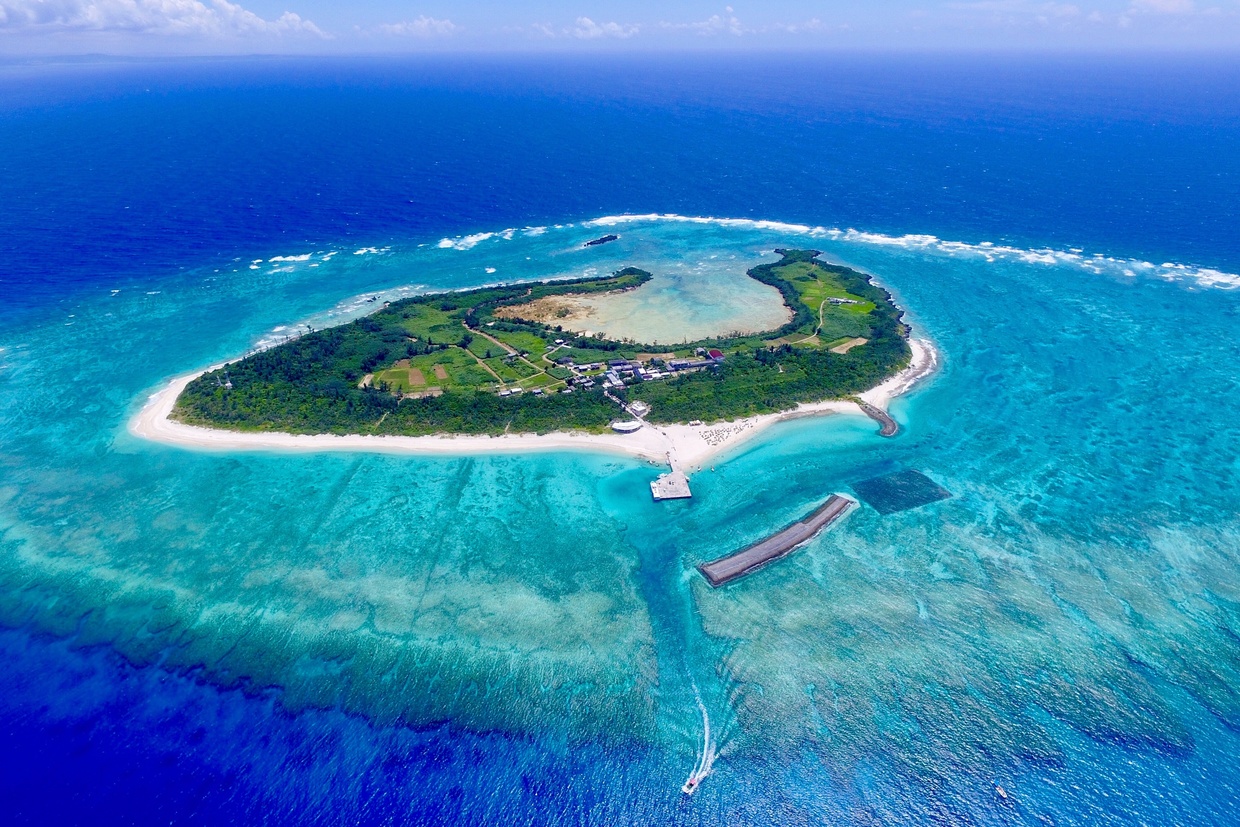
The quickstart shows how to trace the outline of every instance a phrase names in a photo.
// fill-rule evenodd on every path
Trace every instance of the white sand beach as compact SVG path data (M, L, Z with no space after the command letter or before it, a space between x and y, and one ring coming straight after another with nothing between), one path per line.
M711 458L734 448L780 421L836 413L863 414L853 401L828 401L803 405L788 411L702 425L648 425L633 433L590 434L575 432L489 436L461 435L433 436L321 435L228 431L181 424L169 418L176 400L189 382L212 368L176 378L149 398L148 402L129 423L129 432L144 439L196 449L227 451L252 450L300 451L365 451L430 456L577 450L621 454L687 471L701 466ZM937 369L940 355L927 339L911 339L912 360L905 370L859 396L870 404L885 409L891 400Z

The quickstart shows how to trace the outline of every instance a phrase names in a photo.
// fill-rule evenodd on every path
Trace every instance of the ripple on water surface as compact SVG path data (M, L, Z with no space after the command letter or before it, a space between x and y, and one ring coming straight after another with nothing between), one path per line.
M168 283L157 296L106 292L1 340L0 619L113 646L134 661L191 670L223 685L279 688L288 707L342 707L376 720L636 740L693 760L703 698L722 740L715 782L742 784L748 767L774 779L806 755L865 802L875 763L896 768L916 792L903 799L958 814L962 786L1040 779L1039 768L1072 767L1087 743L1096 761L1151 755L1167 780L1197 770L1205 730L1192 704L1240 728L1236 492L1240 431L1218 412L1240 408L1234 292L1081 266L930 245L897 245L797 228L650 221L625 224L620 242L581 252L595 228L567 227L451 245L288 262ZM373 455L188 452L137 441L123 429L142 396L166 377L240 353L277 329L383 288L416 282L441 288L641 266L674 281L682 306L696 264L736 256L716 271L742 272L777 246L811 246L877 275L944 351L944 372L893 410L907 430L884 441L859 417L789 423L694 477L694 501L651 504L645 485L655 469L607 458L563 455L432 460ZM954 498L886 516L864 507L786 560L721 590L710 590L691 566L741 547L797 518L828 493L901 467L923 469ZM1235 796L1225 790L1211 813L1235 813Z

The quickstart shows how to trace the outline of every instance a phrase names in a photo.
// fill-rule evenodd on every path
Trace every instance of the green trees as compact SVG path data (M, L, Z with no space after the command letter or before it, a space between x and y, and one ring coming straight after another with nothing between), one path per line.
M877 340L841 355L824 350L784 346L730 355L718 369L690 374L671 382L648 382L628 389L629 398L645 401L653 407L649 420L660 422L684 422L693 419L727 419L790 409L799 404L849 396L866 390L906 364L909 356L907 343L900 335L874 346Z
M173 416L187 423L234 429L318 433L395 434L541 432L571 428L602 430L620 411L598 389L501 397L492 391L493 378L481 372L435 397L393 393L387 382L370 376L393 367L398 360L473 346L478 330L529 334L550 341L559 328L492 315L497 308L552 295L635 288L651 278L647 272L629 267L609 277L495 287L404 299L342 326L315 331L205 374L189 384L178 400ZM753 268L749 275L778 289L795 316L788 324L761 337L720 338L691 343L691 347L719 347L728 355L718 367L665 380L633 384L623 393L652 404L651 420L661 422L724 419L791 408L800 403L847 396L865 390L908 363L909 350L899 312L887 292L856 271L818 262L814 251L783 251L782 261ZM817 323L817 310L806 307L795 287L780 274L784 266L808 261L830 271L849 292L876 305L864 319L870 342L843 355L812 347L765 344ZM598 337L560 336L600 361L619 350L646 349ZM548 372L558 380L571 377L568 369L550 367ZM435 317L417 328L417 319Z

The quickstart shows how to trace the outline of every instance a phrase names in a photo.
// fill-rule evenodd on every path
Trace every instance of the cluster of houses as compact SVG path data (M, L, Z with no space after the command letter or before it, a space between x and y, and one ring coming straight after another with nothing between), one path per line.
M601 385L604 390L620 389L637 382L662 380L678 374L716 367L724 360L725 356L719 349L697 348L693 358L652 358L645 362L634 359L616 359L605 362L584 363L578 364L570 356L555 360L558 365L571 371L572 375L568 380L568 387L561 389L560 393L572 393L574 389L589 389ZM519 386L502 388L497 392L502 398L523 394L523 389ZM556 340L555 344L547 346L547 350L553 352L568 345L563 340ZM545 392L541 387L530 392L541 397Z
M631 383L662 380L679 373L714 367L724 360L724 355L720 350L699 348L695 358L665 360L656 358L647 363L637 360L617 359L602 363L577 364L569 358L561 358L558 362L573 371L574 375L570 381L571 385L584 388L594 387L600 380L604 389L620 389Z
M506 397L519 395L523 393L523 389L519 386L513 386L515 387L501 389L499 392L499 396ZM544 388L535 388L530 392L536 396L540 396L544 395Z

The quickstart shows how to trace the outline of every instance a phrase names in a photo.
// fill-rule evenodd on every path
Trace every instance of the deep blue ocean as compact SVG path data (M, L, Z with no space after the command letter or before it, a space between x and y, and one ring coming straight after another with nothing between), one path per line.
M8 824L1240 824L1240 130L1240 59L1218 56L751 55L14 62L0 64L0 802ZM239 354L298 323L348 318L364 296L570 274L636 262L657 272L741 272L778 246L806 245L879 277L943 354L944 369L892 409L907 431L880 441L868 421L842 417L781 425L699 477L692 503L654 504L634 496L656 470L642 463L584 454L427 459L375 454L207 453L143 442L125 428L148 394L169 378ZM923 469L956 496L942 504L885 518L863 510L783 564L716 594L703 587L692 565L794 520L823 493L901 466ZM709 709L721 746L716 772L691 799L679 791L700 739L698 699ZM588 260L578 246L608 227L623 238ZM651 214L749 220L690 222Z

